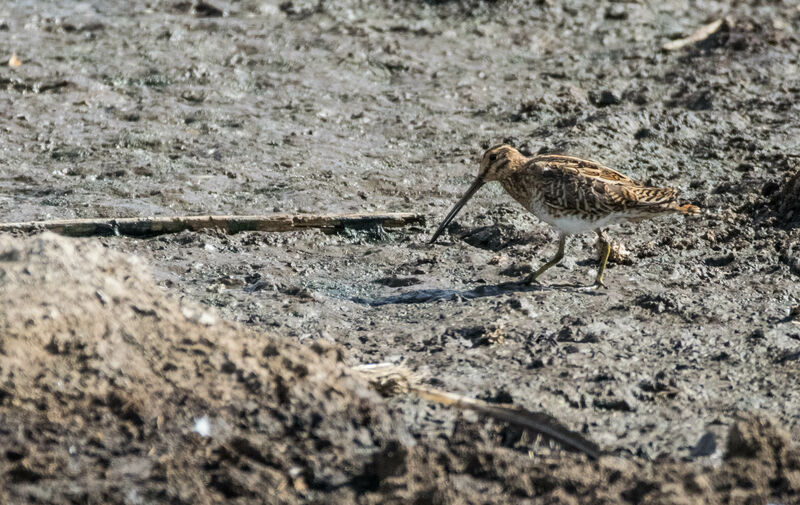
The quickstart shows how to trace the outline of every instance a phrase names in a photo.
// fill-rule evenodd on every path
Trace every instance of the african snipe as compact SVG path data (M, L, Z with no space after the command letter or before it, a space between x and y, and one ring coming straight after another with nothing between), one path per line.
M678 192L672 188L647 187L614 170L595 162L567 156L547 154L527 157L511 146L503 144L488 149L483 156L478 176L471 186L446 217L429 242L433 243L465 204L486 182L499 181L507 192L529 211L558 230L560 234L557 254L528 277L527 282L535 282L540 275L563 258L567 235L596 231L602 245L594 287L604 286L603 277L612 244L604 237L603 228L613 224L628 222L670 213L697 214L700 209L693 205L680 205L677 200Z

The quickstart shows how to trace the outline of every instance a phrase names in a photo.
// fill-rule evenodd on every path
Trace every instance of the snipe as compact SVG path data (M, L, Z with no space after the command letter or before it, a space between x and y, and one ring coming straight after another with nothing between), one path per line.
M700 209L693 205L679 203L677 190L670 188L647 187L614 170L595 162L567 156L547 154L527 157L509 145L501 144L488 149L483 155L479 174L471 186L445 218L428 243L433 244L470 198L487 182L498 181L511 196L530 212L560 232L557 254L528 277L527 282L535 282L541 274L563 259L567 236L592 231L596 232L603 245L599 257L599 267L593 287L604 286L603 278L611 247L602 229L613 224L635 221L664 214L698 214Z

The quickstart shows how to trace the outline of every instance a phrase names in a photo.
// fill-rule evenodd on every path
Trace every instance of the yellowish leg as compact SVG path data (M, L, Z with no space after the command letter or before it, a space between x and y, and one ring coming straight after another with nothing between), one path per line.
M611 252L611 241L599 228L596 232L602 245L599 257L599 265L597 274L594 285L596 287L606 287L603 281L604 272Z
M566 239L566 235L561 233L559 240L558 250L555 256L527 278L527 282L530 283L536 282L537 278L548 269L557 264L563 259Z

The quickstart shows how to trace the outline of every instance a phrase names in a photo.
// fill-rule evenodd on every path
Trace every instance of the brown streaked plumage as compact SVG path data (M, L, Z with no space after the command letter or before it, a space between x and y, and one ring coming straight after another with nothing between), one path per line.
M699 214L699 208L693 205L679 205L677 189L668 188L647 187L614 170L596 162L568 156L547 154L528 158L509 145L501 144L488 149L483 155L479 175L468 190L446 217L429 242L433 243L465 204L486 182L498 181L511 196L540 219L557 229L560 234L558 253L529 277L528 281L533 282L544 272L562 259L567 235L595 231L603 244L599 259L599 267L594 286L603 286L603 276L611 247L602 230L608 225L638 220L668 213Z

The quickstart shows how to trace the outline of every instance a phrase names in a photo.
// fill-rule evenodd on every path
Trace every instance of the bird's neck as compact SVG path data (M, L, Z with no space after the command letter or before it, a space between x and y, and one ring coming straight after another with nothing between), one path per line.
M526 157L518 152L507 153L505 159L496 163L501 165L496 172L496 179L502 183L503 180L513 177L516 172L525 165L529 158Z
M530 159L521 154L511 159L505 177L499 180L504 189L517 201L527 208L529 207L532 197L532 189L528 183L524 180L522 168Z

